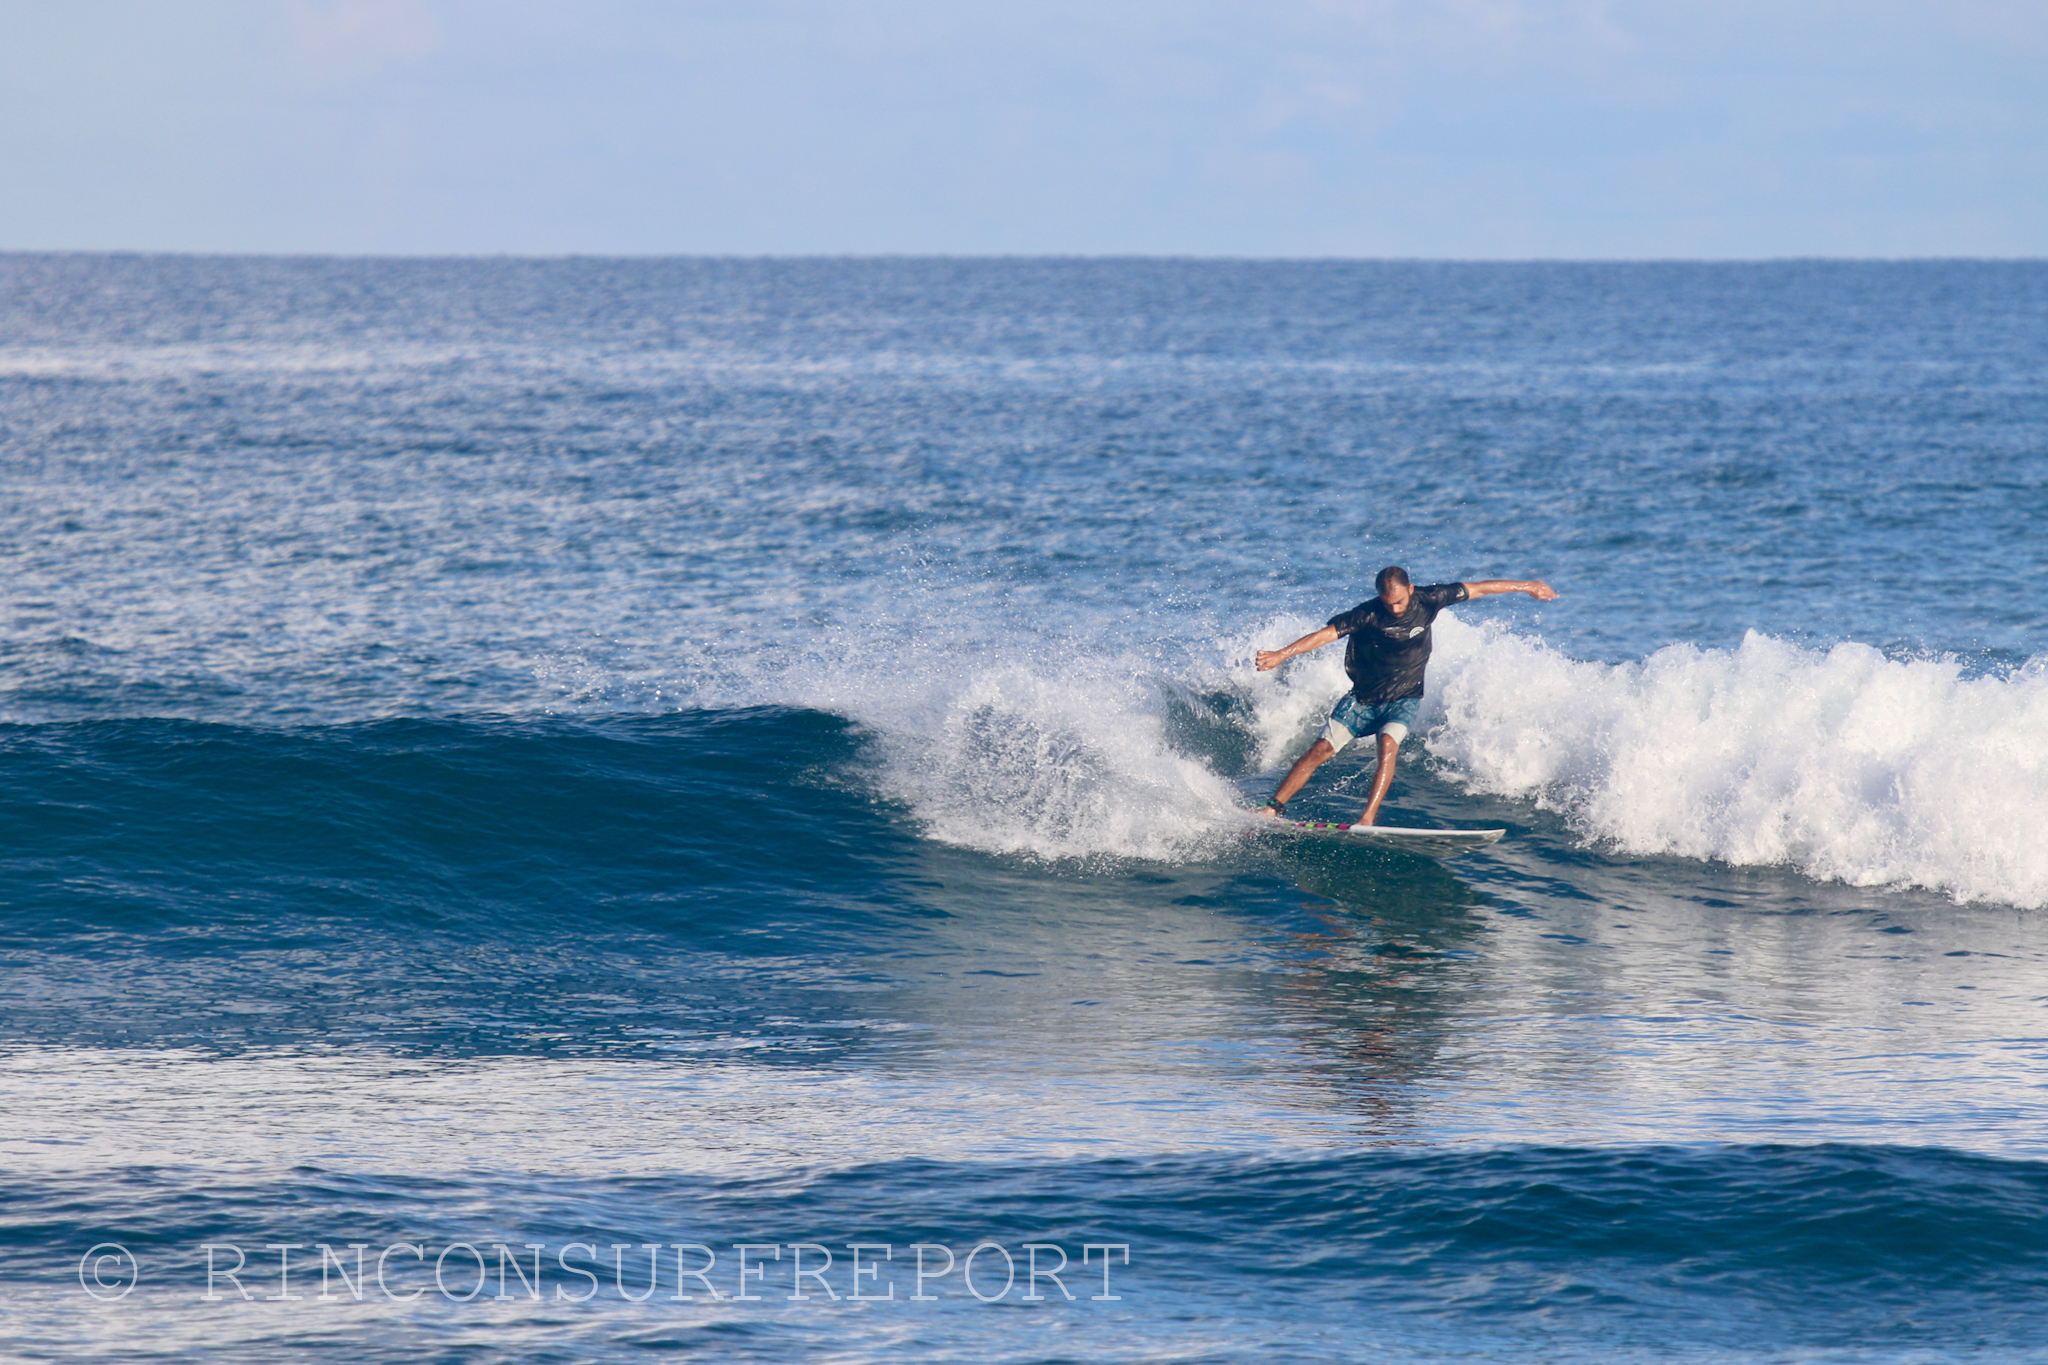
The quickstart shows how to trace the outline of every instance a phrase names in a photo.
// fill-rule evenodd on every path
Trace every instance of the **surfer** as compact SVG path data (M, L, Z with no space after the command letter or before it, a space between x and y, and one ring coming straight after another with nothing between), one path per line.
M1345 667L1353 688L1332 710L1323 735L1297 761L1261 813L1278 818L1316 769L1356 739L1377 735L1378 767L1367 806L1357 824L1372 826L1394 775L1398 749L1413 723L1424 693L1424 674L1433 644L1431 628L1435 615L1450 605L1486 596L1520 592L1547 603L1559 594L1542 581L1487 580L1414 586L1405 568L1389 565L1376 576L1377 597L1332 618L1324 627L1277 650L1260 650L1255 657L1258 671L1270 671L1292 658L1348 636Z

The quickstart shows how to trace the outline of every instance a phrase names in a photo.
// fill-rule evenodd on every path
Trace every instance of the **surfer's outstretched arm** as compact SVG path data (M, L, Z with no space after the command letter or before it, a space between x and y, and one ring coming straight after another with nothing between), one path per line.
M1256 666L1258 671L1270 671L1293 657L1322 647L1340 638L1338 631L1332 626L1325 626L1277 650L1261 650L1256 652Z
M1481 581L1468 581L1463 584L1469 599L1508 593L1525 593L1539 601L1553 601L1560 595L1545 582L1538 580L1485 580Z

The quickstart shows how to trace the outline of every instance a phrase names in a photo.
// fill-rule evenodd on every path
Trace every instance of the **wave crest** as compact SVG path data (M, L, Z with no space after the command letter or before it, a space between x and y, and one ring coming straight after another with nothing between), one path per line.
M1537 641L1492 624L1475 626L1444 619L1431 684L1442 696L1428 750L1471 790L1524 798L1566 815L1581 832L1630 854L1667 854L1753 865L1782 864L1854 885L1918 885L1966 900L2000 901L2032 909L2048 904L2048 846L2039 835L2048 817L2048 670L2040 659L2004 677L1967 678L1953 659L1894 660L1860 643L1810 651L1751 631L1733 651L1673 644L1638 663L1607 665L1573 660Z

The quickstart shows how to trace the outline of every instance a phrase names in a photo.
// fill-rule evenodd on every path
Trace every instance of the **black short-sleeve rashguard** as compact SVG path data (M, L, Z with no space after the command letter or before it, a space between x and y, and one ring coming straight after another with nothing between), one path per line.
M1353 685L1353 693L1362 704L1379 704L1424 695L1424 675L1433 645L1431 626L1437 614L1446 607L1467 600L1468 594L1462 581L1414 587L1406 610L1397 617L1378 596L1330 619L1328 624L1348 639L1344 665Z

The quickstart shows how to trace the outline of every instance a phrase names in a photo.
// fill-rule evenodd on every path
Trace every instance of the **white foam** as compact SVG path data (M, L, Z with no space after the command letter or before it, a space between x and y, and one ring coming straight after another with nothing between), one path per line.
M1202 856L1237 799L1227 780L1197 760L1174 752L1167 740L1162 695L1132 660L1071 658L1058 664L989 660L978 650L950 650L907 669L842 672L829 680L790 677L788 700L827 707L854 718L878 737L884 756L882 787L911 808L935 838L969 847L1055 859L1113 856L1181 861Z
M1751 633L1733 652L1672 645L1635 664L1605 665L1572 660L1538 641L1492 625L1476 627L1443 617L1430 679L1439 704L1426 739L1429 751L1474 790L1519 797L1564 814L1587 836L1630 854L1669 854L1749 865L1781 864L1855 885L1912 885L2031 908L2048 904L2048 669L2040 659L2008 676L1967 678L1954 660L1893 661L1869 646L1847 643L1820 652Z
M1259 766L1269 768L1290 763L1314 739L1332 706L1351 686L1343 669L1343 646L1331 646L1298 658L1276 672L1258 674L1251 662L1259 650L1279 648L1319 628L1324 622L1285 613L1268 618L1252 629L1217 641L1207 668L1201 670L1197 685L1239 693L1251 700L1253 715L1251 727Z

